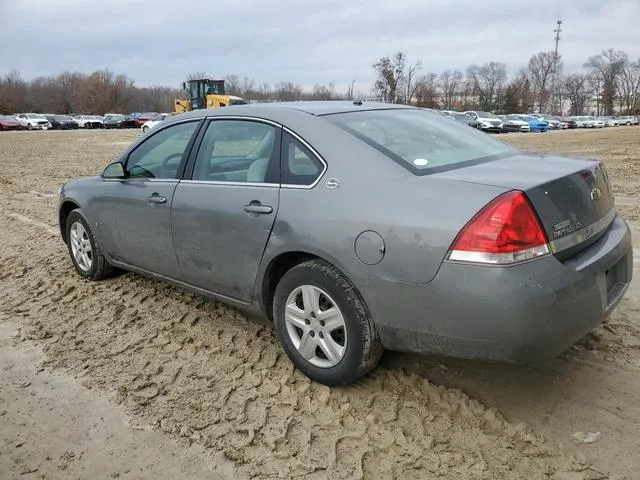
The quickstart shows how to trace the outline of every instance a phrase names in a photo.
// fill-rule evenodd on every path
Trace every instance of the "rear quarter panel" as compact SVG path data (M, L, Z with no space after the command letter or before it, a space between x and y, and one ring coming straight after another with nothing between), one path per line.
M381 153L326 121L309 115L310 121L296 124L296 133L312 145L328 164L327 171L313 189L282 188L278 213L263 260L262 272L274 257L288 251L308 252L326 259L351 276L379 278L400 282L420 283L429 282L435 275L457 233L478 210L506 189L501 187L489 186L439 179L434 176L416 176ZM384 258L376 265L366 265L355 254L355 242L359 234L368 230L376 231L385 241ZM338 179L340 186L331 190L326 184L328 179Z

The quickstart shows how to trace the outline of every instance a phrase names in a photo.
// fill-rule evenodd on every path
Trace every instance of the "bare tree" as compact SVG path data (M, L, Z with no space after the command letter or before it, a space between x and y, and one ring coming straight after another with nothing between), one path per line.
M303 90L301 86L297 85L292 82L280 82L276 87L274 93L274 98L279 101L291 101L300 100L303 94Z
M416 83L415 92L416 103L418 107L433 108L439 108L438 95L438 75L434 73L429 73L417 79Z
M414 64L406 67L406 72L402 76L403 83L405 88L404 103L409 104L411 103L418 87L418 83L415 79L416 75L422 68L422 61L418 61Z
M238 76L234 74L225 76L225 90L226 94L231 95L242 96L242 91L241 82Z
M502 88L506 80L506 64L495 62L489 62L480 66L474 65L468 67L467 71L467 75L472 87L474 95L478 97L478 102L479 108L489 111L493 110L495 107Z
M406 65L406 56L403 52L398 51L391 60L389 57L382 57L373 67L377 75L373 88L374 95L379 99L386 102L397 103L399 99L399 88L403 83Z
M272 86L267 82L263 82L258 88L256 94L257 94L256 98L260 101L265 102L271 100L273 92Z
M335 96L335 84L332 82L327 85L314 85L313 89L311 93L310 98L314 100L332 100Z
M242 84L240 90L240 96L248 101L253 100L256 96L255 81L245 76L243 79Z
M501 101L501 110L505 113L527 113L531 110L533 102L531 88L531 82L526 69L522 68L518 73L505 88Z
M463 81L463 73L458 70L444 70L439 77L439 83L442 94L442 107L447 110L451 110L454 109L454 104L457 98L460 93L460 89Z
M532 56L529 61L527 66L527 70L531 77L535 94L537 94L538 107L538 111L542 112L546 111L547 106L551 93L550 88L553 75L556 69L560 67L560 56L556 57L555 52L550 51L546 52L540 52Z
M613 114L614 110L614 101L616 94L616 83L623 70L624 65L629 61L626 53L609 48L598 55L590 57L584 65L590 72L601 80L601 95L604 114L609 115Z
M588 105L590 95L589 80L585 74L579 74L570 74L565 76L562 82L563 89L567 99L570 103L569 115L583 115Z
M345 95L347 100L354 100L354 91L356 79L353 79L349 85L347 87L346 95Z
M639 106L640 100L639 96L640 92L640 60L637 62L631 62L626 61L617 80L617 92L620 106L620 110L628 114L634 114Z

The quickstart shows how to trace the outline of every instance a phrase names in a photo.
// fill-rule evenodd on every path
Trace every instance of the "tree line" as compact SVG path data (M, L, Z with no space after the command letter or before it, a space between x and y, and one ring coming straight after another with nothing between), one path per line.
M372 90L376 99L394 103L410 103L424 107L451 110L484 110L499 113L526 113L533 112L578 115L594 113L598 115L610 115L617 111L623 114L640 114L640 60L631 61L625 52L609 49L590 57L583 64L584 71L564 74L561 56L552 51L535 53L510 79L507 73L507 67L504 63L490 62L468 66L464 72L460 70L448 70L438 73L423 73L422 61L411 63L404 52L398 51L395 55L382 57L372 66L377 75Z
M257 102L278 101L348 99L362 98L397 103L409 103L424 107L452 110L485 110L500 113L525 113L533 111L577 115L590 113L610 115L616 110L624 114L640 114L640 61L631 61L625 52L609 49L587 59L583 66L583 71L564 74L561 56L553 52L540 52L533 55L512 77L508 77L506 64L494 61L468 66L465 71L456 69L439 72L426 72L422 61L410 62L406 54L400 51L391 56L384 56L372 65L376 77L369 93L355 91L355 79L342 91L337 91L334 83L319 84L307 89L294 82L269 83L235 75L225 76L227 93ZM100 70L92 73L68 72L26 80L15 70L0 79L0 115L22 112L103 114L109 112L129 113L136 111L172 111L174 98L188 98L187 91L163 86L139 87L130 77L107 70ZM209 76L203 72L195 72L185 78L200 78Z

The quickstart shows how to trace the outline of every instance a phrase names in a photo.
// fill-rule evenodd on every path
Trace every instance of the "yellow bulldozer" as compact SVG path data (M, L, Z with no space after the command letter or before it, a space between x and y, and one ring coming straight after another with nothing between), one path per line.
M182 89L189 92L189 100L174 99L175 112L184 112L199 109L224 107L232 105L238 105L247 104L248 102L237 96L227 95L225 91L225 80L220 80L203 78L201 79L193 79L182 83Z

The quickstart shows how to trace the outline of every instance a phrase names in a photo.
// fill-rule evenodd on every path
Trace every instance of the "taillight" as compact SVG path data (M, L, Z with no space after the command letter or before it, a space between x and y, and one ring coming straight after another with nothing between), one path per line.
M510 191L499 196L487 205L467 223L454 241L449 254L449 260L494 264L508 264L532 259L549 253L549 249L546 235L535 212L522 191Z

